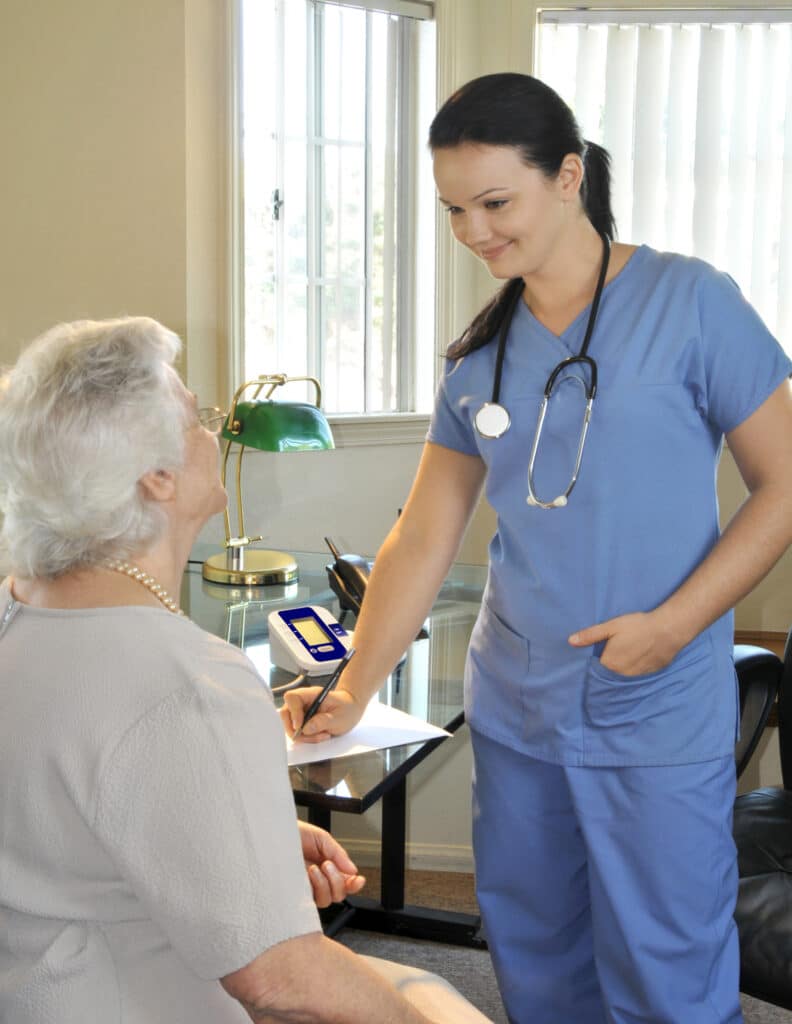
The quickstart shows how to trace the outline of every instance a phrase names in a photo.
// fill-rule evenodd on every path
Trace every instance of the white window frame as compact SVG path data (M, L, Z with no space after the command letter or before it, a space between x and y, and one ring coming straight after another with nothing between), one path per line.
M244 192L241 149L242 97L241 63L242 43L242 0L228 0L228 63L230 74L228 125L229 129L228 162L229 214L228 232L229 246L228 269L229 377L236 387L244 378L244 257L243 214ZM337 447L417 443L424 439L429 419L428 413L390 411L381 413L331 414L329 418ZM357 8L431 20L435 9L435 0L315 0L319 3L334 3ZM415 353L398 351L399 375L408 372ZM415 167L410 167L410 179L414 178ZM435 309L437 305L437 294L435 290ZM412 398L408 388L408 401Z

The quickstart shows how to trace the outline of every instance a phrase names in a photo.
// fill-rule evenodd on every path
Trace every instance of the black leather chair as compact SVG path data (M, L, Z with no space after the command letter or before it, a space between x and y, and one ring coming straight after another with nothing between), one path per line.
M783 663L775 654L763 648L737 644L734 648L734 661L739 684L740 714L740 737L735 748L737 778L741 776L754 752L764 730L779 689Z
M739 889L735 916L740 938L741 960L741 991L777 1006L792 1009L792 633L790 629L783 661L763 649L735 647L735 663L740 684L741 718L741 738L736 750L738 776L743 771L759 740L775 695L778 690L778 731L783 783L783 788L760 788L737 798L734 810L734 836L738 851Z

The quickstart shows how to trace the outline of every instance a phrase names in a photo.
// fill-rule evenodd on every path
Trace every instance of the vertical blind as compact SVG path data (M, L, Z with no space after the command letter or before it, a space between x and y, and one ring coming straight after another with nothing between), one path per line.
M615 214L620 238L699 257L730 273L788 351L792 353L792 12L591 12L569 11L540 14L538 75L561 94L575 112L586 138L604 144L613 158Z

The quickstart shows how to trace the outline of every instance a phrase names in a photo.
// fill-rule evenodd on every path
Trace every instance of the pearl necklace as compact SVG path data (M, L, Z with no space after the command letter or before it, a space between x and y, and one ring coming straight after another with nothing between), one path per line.
M180 616L185 616L185 613L153 576L136 566L127 562L118 560L108 560L103 563L107 569L124 575L140 583L160 601L167 610Z

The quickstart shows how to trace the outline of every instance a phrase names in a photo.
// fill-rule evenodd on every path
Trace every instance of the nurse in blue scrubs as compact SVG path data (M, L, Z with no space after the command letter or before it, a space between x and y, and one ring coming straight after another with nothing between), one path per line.
M424 452L408 502L379 553L355 634L358 654L305 735L314 742L349 729L415 634L453 561L483 485L499 519L490 547L488 583L468 654L464 697L474 750L474 842L478 896L508 1017L519 1024L733 1024L740 1021L738 943L732 915L738 881L731 824L738 703L732 659L732 607L756 585L792 541L792 364L730 278L698 260L614 241L607 153L582 139L572 113L552 90L527 75L499 74L473 80L453 95L436 116L430 134L438 192L453 232L505 284L448 353ZM721 536L714 479L725 436L750 495ZM299 726L313 688L288 694L287 732Z

